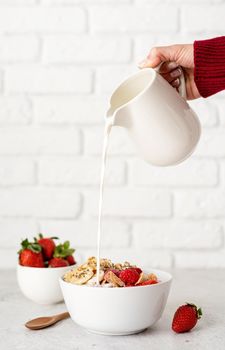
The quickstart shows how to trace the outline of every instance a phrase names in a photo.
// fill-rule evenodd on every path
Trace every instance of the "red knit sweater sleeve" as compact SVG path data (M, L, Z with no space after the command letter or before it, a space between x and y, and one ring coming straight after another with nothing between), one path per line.
M194 77L197 88L202 97L207 97L225 89L225 36L214 38L213 39L196 41L194 43L194 62L195 66L194 73Z

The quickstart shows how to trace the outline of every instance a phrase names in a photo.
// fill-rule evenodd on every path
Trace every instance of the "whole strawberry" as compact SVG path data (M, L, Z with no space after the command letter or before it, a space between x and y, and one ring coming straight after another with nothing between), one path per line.
M68 261L62 258L53 258L49 261L49 265L48 266L53 268L62 267L69 266L69 265Z
M40 267L40 268L44 267L44 261L43 256L41 251L42 249L40 245L35 242L29 242L28 239L26 239L22 241L21 244L22 247L18 253L19 253L19 261L20 265L24 266L33 267Z
M53 256L56 245L55 244L54 239L59 239L56 237L44 238L42 234L39 234L39 239L37 240L38 244L42 247L43 257L44 255L45 260L50 260Z
M70 255L66 257L67 262L68 260L69 265L73 265L77 263L76 262L73 256L74 255Z
M76 250L70 247L70 242L68 241L66 241L62 244L58 244L55 248L53 256L55 258L61 258L67 260L68 264L71 265L75 264L75 261L72 255L74 252Z
M128 268L126 269L121 271L119 275L119 278L124 282L126 286L130 286L135 285L136 282L138 281L139 277L140 274L135 270L137 269L132 268Z
M191 330L196 324L198 320L199 319L200 319L202 315L202 311L201 308L197 308L197 306L191 303L186 303L186 304L179 307L175 313L173 319L172 324L172 328L174 332L179 333L187 332Z

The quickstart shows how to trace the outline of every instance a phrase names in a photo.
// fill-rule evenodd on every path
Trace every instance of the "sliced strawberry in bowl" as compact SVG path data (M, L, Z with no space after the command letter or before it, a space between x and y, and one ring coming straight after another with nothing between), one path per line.
M107 274L111 271L112 272L118 277L119 277L120 271L120 270L114 268L111 268L107 269L107 270L104 275L105 280L107 278Z
M155 280L147 280L145 281L144 281L140 283L136 284L136 286L143 286L156 284L159 282Z
M134 268L127 268L123 270L119 273L119 278L124 282L126 286L130 286L135 285L135 284L138 280L140 275Z
M140 275L142 273L142 269L138 267L131 267Z

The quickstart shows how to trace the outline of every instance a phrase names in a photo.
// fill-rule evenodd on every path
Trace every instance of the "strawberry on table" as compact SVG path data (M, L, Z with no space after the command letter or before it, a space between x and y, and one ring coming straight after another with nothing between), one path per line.
M175 313L172 323L172 328L174 332L179 333L187 332L191 330L196 324L198 320L199 319L200 319L202 315L202 311L201 308L197 308L197 306L191 303L186 303L186 304L179 307Z
M55 244L54 239L59 239L56 237L44 238L42 234L39 234L39 239L37 240L38 244L42 247L43 257L44 255L45 260L48 260L52 258L53 256L56 245Z
M34 242L29 242L28 239L26 239L22 241L21 244L22 247L18 253L19 253L19 261L20 265L24 266L33 267L38 267L43 268L44 266L44 261L43 256L41 251L42 249L40 245L38 243Z
M57 258L52 258L49 262L49 267L51 268L64 267L69 266L69 265L68 261L62 258L59 258L55 257Z

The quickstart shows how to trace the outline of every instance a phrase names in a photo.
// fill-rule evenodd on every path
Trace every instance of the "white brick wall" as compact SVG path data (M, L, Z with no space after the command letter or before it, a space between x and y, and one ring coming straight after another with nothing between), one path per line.
M14 216L19 217L56 218L75 218L80 214L81 208L81 196L76 190L66 189L57 189L35 188L22 188L16 189L0 189L0 215L4 217L9 217Z
M225 0L163 0L0 0L0 267L13 267L16 262L16 252L21 238L32 237L39 232L71 240L75 247L78 261L96 253L96 242L99 178L104 117L110 95L118 83L137 69L137 63L148 53L152 46L193 41L225 34ZM210 267L214 268L225 267L224 226L225 208L225 93L208 98L189 102L199 115L203 128L200 144L193 156L184 163L172 168L158 168L147 165L137 157L132 143L123 129L117 128L113 129L110 141L104 207L102 255L121 260L130 260L139 264L163 268L177 267L200 268Z
M1 51L0 60L1 63L13 63L29 61L33 61L37 58L39 51L39 39L37 36L30 34L32 35L12 35L8 36L0 35L0 53Z
M81 148L80 134L78 130L71 128L61 128L61 129L32 127L24 127L16 128L2 127L0 130L0 155L9 155L14 154L18 155L47 154L56 154L60 155L71 154L78 154Z
M104 96L97 96L93 94L87 95L81 95L77 95L67 96L52 96L32 97L32 104L34 116L34 121L38 124L47 124L51 125L56 124L56 125L61 124L94 124L102 124L102 117L104 114L107 104L103 97ZM1 100L0 105L1 107Z
M185 186L196 187L209 186L213 186L217 185L218 181L218 168L217 163L213 160L191 159L187 162L184 162L175 167L169 167L165 168L159 167L153 167L141 160L137 160L137 159L131 162L131 168L129 173L132 178L132 182L136 185L141 186L157 186L161 187L168 186L181 187Z
M60 93L87 93L91 91L92 83L92 72L88 69L81 69L70 67L59 68L43 66L42 68L39 64L29 66L24 64L21 66L15 66L6 68L4 77L5 89L6 93L30 93L37 94Z
M154 33L171 31L171 33L175 32L178 28L178 8L167 4L163 5L158 2L150 6L130 6L132 5L110 6L106 7L100 6L90 6L89 10L90 18L90 27L92 32L111 33L138 33L148 31L149 33L153 32Z
M9 33L27 33L31 32L42 33L66 33L70 32L77 33L83 32L86 28L86 16L84 10L81 8L76 6L74 7L68 7L62 8L57 6L52 8L44 6L40 7L20 6L22 7L3 7L0 12L0 32Z
M63 35L62 36L46 37L43 44L43 61L47 63L111 63L113 57L115 63L129 62L131 57L131 44L130 39L122 38L113 38L109 41L108 37L100 38L96 36L87 35L83 36L82 35L77 38L72 35L69 36Z
M10 124L13 126L21 124L27 124L31 122L32 116L32 108L29 99L23 96L16 97L10 96L12 97L6 96L1 96L0 99L0 124L1 126Z
M53 186L57 185L66 186L76 185L80 187L81 186L99 186L99 182L100 164L97 157L96 158L76 157L74 156L61 159L59 158L44 158L40 160L39 165L39 180L40 184ZM114 159L110 161L106 171L106 177L105 181L106 185L112 185L117 186L125 184L126 164L120 160ZM1 171L0 174L1 177Z
M112 216L128 218L159 218L157 217L165 218L171 216L171 206L172 208L171 195L166 192L158 191L147 189L143 190L133 189L105 189L104 208L103 212L105 216L113 217ZM85 197L87 213L93 216L97 216L98 212L98 207L96 204L98 196L98 192L94 191L88 192Z

